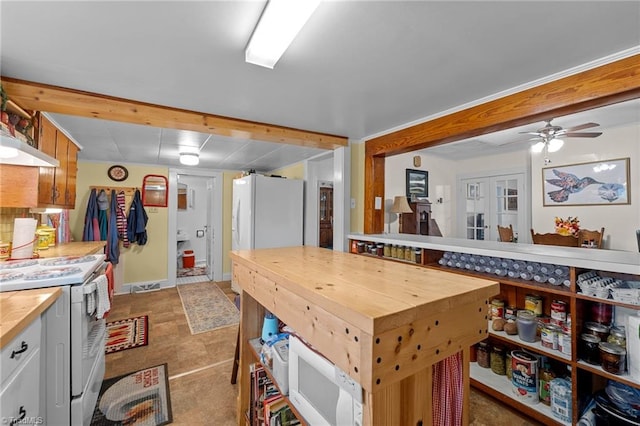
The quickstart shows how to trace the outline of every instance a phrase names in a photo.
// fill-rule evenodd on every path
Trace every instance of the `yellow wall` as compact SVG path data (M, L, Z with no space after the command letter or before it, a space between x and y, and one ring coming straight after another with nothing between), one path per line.
M120 259L124 268L124 284L132 283L161 281L167 279L168 215L167 207L144 207L149 217L147 228L148 241L143 247L133 243L129 248L120 247ZM135 187L141 189L144 176L150 174L168 176L168 169L164 167L159 167L124 164L129 172L128 178L122 182L114 182L107 177L107 170L113 163L103 163L79 161L78 166L76 208L70 212L70 226L74 241L82 241L85 214L91 186L107 186L111 188L124 187Z
M291 179L299 179L304 180L305 176L305 162L301 162L296 164L272 171L268 174L279 175Z
M360 233L364 232L364 170L365 148L365 142L361 143L351 143L351 183L350 188L351 194L351 198L356 200L355 208L350 209L350 230L354 233Z

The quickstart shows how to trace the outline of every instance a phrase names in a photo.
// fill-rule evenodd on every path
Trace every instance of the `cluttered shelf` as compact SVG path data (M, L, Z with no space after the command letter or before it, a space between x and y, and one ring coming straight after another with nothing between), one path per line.
M257 393L252 392L251 395L252 400L247 414L245 418L248 419L250 425L256 424L259 416L257 411L251 412L253 408L258 408L262 407L262 412L261 421L269 424L268 417L271 412L274 416L282 410L286 410L286 406L291 411L297 420L285 424L290 425L298 425L308 426L301 414L296 409L287 396L287 392L283 390L274 376L272 369L269 364L261 361L262 342L260 338L249 339L249 346L258 364L262 367L268 378L268 382L275 388L271 395L267 395L268 391L261 394L262 401L255 400ZM253 367L251 373L254 376L259 374L260 369ZM283 418L291 418L285 411L281 413ZM257 377L252 377L252 384L256 383L258 379ZM279 401L284 401L284 404Z

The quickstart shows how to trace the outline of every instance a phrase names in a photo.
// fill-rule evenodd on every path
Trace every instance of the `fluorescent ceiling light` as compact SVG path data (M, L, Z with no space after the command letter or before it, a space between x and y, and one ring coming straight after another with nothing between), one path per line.
M0 164L5 164L29 166L48 167L55 167L59 166L59 161L14 137L3 131L0 135Z
M199 164L199 156L197 153L193 153L183 152L185 153L180 153L180 163L184 165L194 166Z
M320 3L320 0L270 0L267 4L253 33L245 51L245 58L246 62L272 69Z

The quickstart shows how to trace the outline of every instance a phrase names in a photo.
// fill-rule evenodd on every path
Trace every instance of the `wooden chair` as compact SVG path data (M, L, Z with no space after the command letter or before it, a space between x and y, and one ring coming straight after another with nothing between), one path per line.
M600 231L593 231L580 229L578 233L578 239L581 245L585 241L589 242L593 240L596 248L601 249L602 247L602 242L604 234L604 227L602 227Z
M573 247L580 247L580 240L574 236L566 236L555 233L549 233L541 234L535 233L533 229L531 229L531 234L533 243L536 244L551 245Z
M511 223L508 227L504 227L497 225L498 232L499 236L499 240L503 242L513 242L514 235Z

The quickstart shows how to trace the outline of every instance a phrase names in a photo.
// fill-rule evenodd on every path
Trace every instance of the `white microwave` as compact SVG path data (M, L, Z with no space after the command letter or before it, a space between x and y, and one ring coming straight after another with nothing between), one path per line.
M363 394L361 386L351 378L341 369L313 350L292 334L289 339L289 399L309 425L354 426L361 426L363 410L362 406Z

